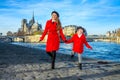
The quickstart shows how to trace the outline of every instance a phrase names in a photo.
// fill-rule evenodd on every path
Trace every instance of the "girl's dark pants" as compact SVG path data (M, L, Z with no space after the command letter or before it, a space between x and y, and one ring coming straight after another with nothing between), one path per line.
M51 51L53 52L46 52L51 58L52 59L51 68L52 69L56 68L55 67L55 63L56 55L56 51Z

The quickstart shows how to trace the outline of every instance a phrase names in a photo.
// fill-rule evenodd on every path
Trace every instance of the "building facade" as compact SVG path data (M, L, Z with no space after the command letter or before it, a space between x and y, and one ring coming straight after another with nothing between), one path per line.
M112 41L120 43L120 28L117 29L113 31L109 31L106 33L106 37L110 38L111 41L112 39Z
M69 26L65 26L63 29L63 32L65 36L72 36L74 33L75 35L75 33L77 26L75 25L67 25Z
M34 12L32 18L28 23L27 20L28 19L22 19L21 24L21 28L19 30L20 32L24 32L25 35L30 35L37 31L41 31L42 29L42 25L37 22L35 22L34 16Z

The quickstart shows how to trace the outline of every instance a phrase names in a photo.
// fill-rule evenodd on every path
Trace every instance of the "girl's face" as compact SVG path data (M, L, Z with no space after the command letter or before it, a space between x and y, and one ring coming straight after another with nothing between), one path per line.
M52 20L57 20L58 18L57 14L55 13L53 13L52 16Z
M83 30L82 29L78 29L77 34L82 34L83 32Z

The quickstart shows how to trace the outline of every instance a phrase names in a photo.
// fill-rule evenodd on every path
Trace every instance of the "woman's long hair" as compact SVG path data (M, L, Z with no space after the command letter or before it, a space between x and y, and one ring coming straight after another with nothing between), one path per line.
M60 19L58 17L57 26L57 30L60 30L62 27Z
M61 22L59 18L59 13L56 11L52 11L51 16L53 13L57 14L58 18L57 23L57 30L60 30L62 27Z

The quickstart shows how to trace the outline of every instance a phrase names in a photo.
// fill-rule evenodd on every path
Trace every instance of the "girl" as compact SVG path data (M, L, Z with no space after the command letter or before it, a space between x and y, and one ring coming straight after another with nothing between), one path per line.
M85 30L83 27L78 27L75 34L73 35L71 39L67 40L66 43L73 43L73 50L72 48L73 51L71 57L75 56L74 55L74 52L78 54L78 65L80 69L81 70L82 70L82 66L81 61L82 61L81 54L83 53L84 49L84 44L88 47L86 48L92 49L92 48L88 43L86 40L86 38L84 34Z
M46 53L52 58L52 62L51 67L53 70L55 68L54 64L55 66L56 52L59 48L60 38L61 37L64 42L66 39L63 33L62 28L61 21L60 23L59 17L59 13L55 11L54 10L51 14L52 18L46 22L46 24L45 29L41 37L40 36L40 41L44 39L45 35L48 34L47 42L46 47Z

